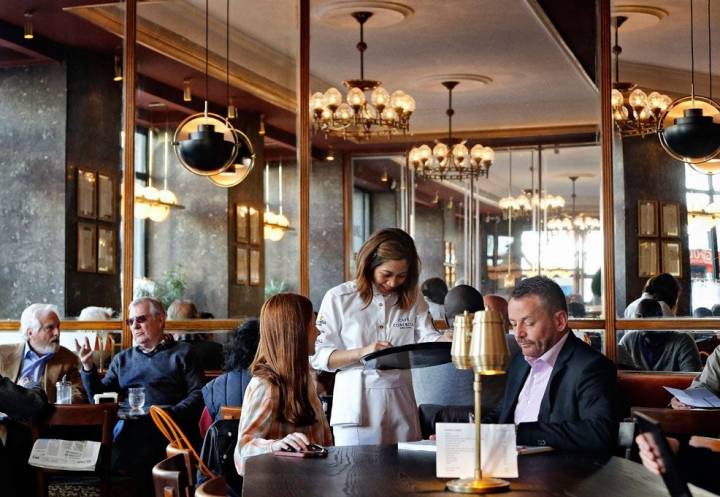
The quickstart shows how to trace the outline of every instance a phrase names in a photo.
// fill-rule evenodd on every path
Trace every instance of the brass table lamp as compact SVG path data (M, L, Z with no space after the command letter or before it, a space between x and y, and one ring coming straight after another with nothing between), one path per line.
M467 313L455 317L453 340L451 350L453 364L458 369L474 368L474 396L475 438L476 456L474 478L465 478L452 480L447 483L448 490L460 493L489 493L507 491L510 486L509 481L493 478L483 478L481 466L481 376L505 374L508 357L508 351L505 339L505 332L501 316L498 311L478 311L474 315Z

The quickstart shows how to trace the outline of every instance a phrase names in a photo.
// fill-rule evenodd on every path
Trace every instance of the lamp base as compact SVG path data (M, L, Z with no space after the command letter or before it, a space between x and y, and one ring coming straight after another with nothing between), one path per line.
M473 478L464 478L449 481L446 486L448 490L458 493L493 493L507 491L510 489L510 483L502 479L490 478L475 479Z

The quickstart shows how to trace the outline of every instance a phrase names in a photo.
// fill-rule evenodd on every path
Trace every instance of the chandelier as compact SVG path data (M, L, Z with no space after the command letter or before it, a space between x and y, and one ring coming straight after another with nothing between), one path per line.
M566 231L570 232L574 231L583 232L600 229L600 220L594 217L586 215L582 213L576 214L576 182L579 176L569 176L572 183L572 208L571 215L563 215L550 219L547 224L547 229L553 231Z
M367 48L364 38L364 24L374 13L363 11L351 13L360 25L360 42L356 45L360 55L360 79L353 79L342 82L349 89L344 103L341 94L337 88L331 87L323 93L317 91L309 98L314 130L324 132L326 137L330 135L338 136L344 139L353 138L364 140L376 135L390 136L399 133L406 134L409 129L409 120L416 107L414 98L398 89L391 94L376 80L366 80L364 73L364 52ZM372 90L369 103L365 94Z
M559 195L548 194L543 190L541 195L537 190L527 189L517 197L509 196L501 198L498 204L501 209L506 209L511 212L515 211L524 212L528 211L534 208L538 208L542 211L550 211L553 209L559 209L565 206L565 199Z
M631 82L621 82L619 70L619 56L622 51L618 41L618 34L620 26L628 19L624 16L615 16L615 44L612 50L615 57L615 80L611 94L611 100L613 119L618 129L623 136L631 136L651 134L656 132L660 117L673 100L667 95L653 91L648 94Z
M449 92L449 103L446 113L448 117L448 134L447 143L437 141L433 148L426 144L417 147L413 147L409 153L408 158L418 176L429 179L450 180L457 180L465 178L488 177L490 167L494 161L495 154L492 148L477 144L469 150L466 145L466 140L460 141L452 138L452 119L454 112L452 105L452 91L459 83L455 81L448 81L441 83Z

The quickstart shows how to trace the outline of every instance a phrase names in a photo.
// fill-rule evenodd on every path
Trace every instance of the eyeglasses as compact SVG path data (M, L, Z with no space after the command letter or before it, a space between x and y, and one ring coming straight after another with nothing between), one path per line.
M138 315L140 316L131 317L126 320L126 324L129 326L133 326L136 321L138 324L142 324L146 322L148 318L148 315Z

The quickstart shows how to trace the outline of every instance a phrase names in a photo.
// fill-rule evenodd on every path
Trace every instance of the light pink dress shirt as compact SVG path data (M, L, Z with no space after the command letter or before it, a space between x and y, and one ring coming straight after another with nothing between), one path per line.
M537 421L541 404L543 398L556 361L561 349L568 337L570 332L567 332L562 338L539 358L535 358L524 356L530 367L530 372L519 395L514 415L514 420L515 424Z

